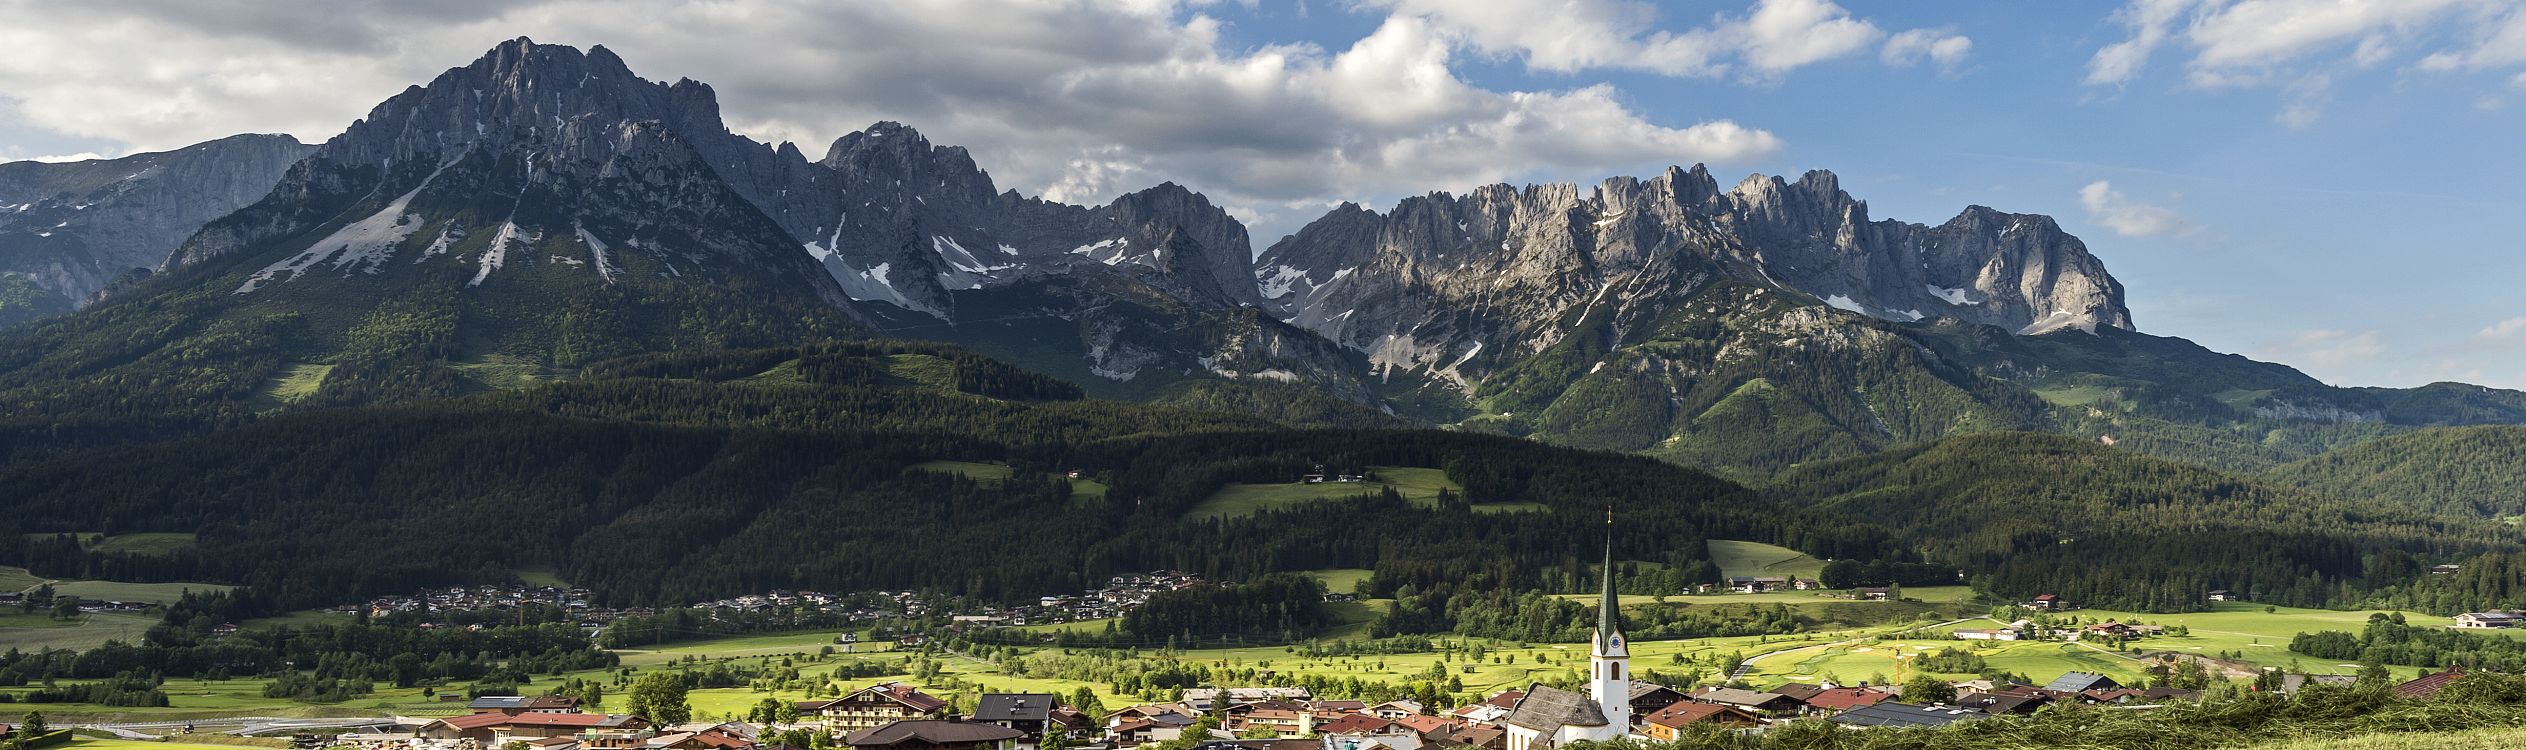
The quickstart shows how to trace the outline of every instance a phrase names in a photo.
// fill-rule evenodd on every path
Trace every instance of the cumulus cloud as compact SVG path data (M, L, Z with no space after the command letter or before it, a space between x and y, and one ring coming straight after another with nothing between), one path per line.
M2294 334L2284 341L2265 348L2268 357L2274 361L2309 364L2329 369L2338 369L2368 363L2385 352L2380 332L2374 331L2352 331L2329 329L2311 329Z
M1888 39L1881 51L1881 59L1885 64L1902 67L1912 67L1926 59L1942 70L1952 72L1962 65L1972 48L1972 41L1964 36L1943 31L1924 29L1915 29L1896 34Z
M2526 0L2132 0L2113 16L2128 32L2127 38L2100 48L2090 60L2086 81L2090 85L2122 85L2134 79L2160 47L2178 42L2189 54L2184 63L2185 84L2200 89L2277 87L2283 90L2283 108L2275 120L2292 127L2303 127L2317 120L2328 98L2330 75L2384 66L2406 48L2444 43L2447 37L2470 37L2467 47L2428 53L2410 66L2423 71L2484 70L2526 63Z
M1877 25L1828 0L1758 0L1742 14L1717 13L1707 24L1681 31L1654 29L1658 9L1648 4L1623 0L1518 1L1474 3L1461 0L1363 0L1363 5L1429 21L1473 49L1489 54L1518 55L1530 69L1562 73L1594 69L1634 70L1680 77L1720 77L1732 73L1748 81L1769 82L1803 66L1860 54L1886 39L1885 62L1909 66L1926 57L1951 68L1970 51L1971 41L1951 32L1908 31L1891 38ZM1892 45L1896 39L1904 44L1899 53Z
M2488 341L2509 341L2526 339L2526 317L2514 317L2497 322L2477 332L2476 339Z
M2192 231L2192 225L2173 209L2132 200L2112 187L2109 181L2099 180L2083 186L2079 192L2080 201L2090 219L2122 236L2151 237L2178 235Z
M771 0L605 2L601 0L466 0L420 6L380 0L221 3L133 0L70 4L0 0L0 95L18 100L25 123L63 134L112 139L138 150L170 147L239 132L285 132L321 141L394 92L477 57L500 40L526 34L547 43L608 46L651 79L693 78L714 85L732 128L761 139L799 141L810 154L843 133L884 118L908 122L940 142L967 145L1001 185L1071 201L1098 201L1161 179L1175 179L1253 212L1535 176L1569 177L1656 164L1751 161L1781 149L1777 136L1730 121L1653 123L1605 87L1525 91L1479 87L1454 73L1465 30L1399 11L1342 50L1299 44L1233 46L1221 42L1222 23L1184 0L1077 3L989 0L878 3Z

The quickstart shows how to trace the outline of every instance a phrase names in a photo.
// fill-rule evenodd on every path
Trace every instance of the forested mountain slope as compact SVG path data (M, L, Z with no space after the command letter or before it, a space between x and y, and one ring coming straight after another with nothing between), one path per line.
M2455 515L2505 519L2526 516L2526 426L2491 425L2423 430L2353 446L2268 470L2267 478L2328 496L2366 500Z
M1886 525L1920 544L1926 556L1979 572L1982 585L1995 594L2020 598L2053 592L2080 602L2107 602L2154 609L2198 608L2211 588L2242 592L2255 601L2308 606L2349 603L2363 587L2409 583L2408 570L2371 581L2369 566L2380 553L2399 552L2411 559L2450 560L2480 552L2515 548L2514 530L2503 524L2444 517L2389 503L2331 498L2070 438L2039 434L2007 433L1958 437L1854 459L1818 463L1783 474L1769 494L1784 504L1832 511Z

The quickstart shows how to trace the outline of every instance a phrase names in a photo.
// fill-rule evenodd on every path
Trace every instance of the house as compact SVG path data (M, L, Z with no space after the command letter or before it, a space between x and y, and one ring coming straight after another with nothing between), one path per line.
M1927 706L1889 701L1844 712L1833 717L1832 721L1849 726L1910 728L1917 727L1940 727L1956 723L1990 718L1991 714L1954 706L1934 705Z
M1059 707L1057 697L1051 694L985 693L978 697L970 720L995 724L1019 731L1025 736L1018 742L1019 747L1030 748L1040 743L1048 726L1052 723L1052 712Z
M2526 623L2526 615L2508 612L2480 612L2458 614L2452 627L2461 628L2485 629L2498 628L2514 628Z
M1897 697L1891 692L1862 686L1858 687L1837 687L1820 690L1802 701L1809 712L1830 715L1891 700Z
M1728 580L1730 588L1737 593L1761 593L1786 587L1788 582L1786 578L1776 577L1731 576Z
M2214 602L2226 602L2241 601L2240 597L2228 590L2213 590L2208 592L2208 600Z
M2053 594L2042 594L2027 603L2026 607L2030 609L2052 610L2057 609L2063 609L2062 602L2058 596Z
M1421 714L1425 709L1424 705L1415 700L1403 699L1398 699L1367 707L1365 712L1376 717L1392 720L1405 716Z
M1506 750L1506 730L1488 725L1465 725L1452 727L1443 734L1424 734L1430 744L1448 748L1479 748L1483 750Z
M1424 715L1411 715L1389 720L1407 727L1426 737L1445 735L1457 726L1457 722L1446 718Z
M2093 690L2110 690L2124 687L2109 677L2095 673L2073 671L2065 673L2047 685L2042 689L2058 693L2082 693Z
M2407 699L2426 699L2434 697L2451 683L2465 675L2460 667L2451 667L2444 672L2433 674L2425 674L2413 680L2402 683L2392 689L2397 697Z
M12 735L15 730L10 724L0 723L0 738L6 738Z
M483 712L434 720L422 726L416 733L420 738L443 740L473 740L481 747L496 747L512 741L583 735L609 729L622 736L650 728L650 723L640 717L575 713L524 713L513 715L497 712Z
M1962 696L1955 702L1956 706L1977 710L1990 715L2029 715L2052 701L2047 695L2022 695L1984 692Z
M1308 711L1319 716L1331 716L1366 712L1367 705L1364 701L1354 700L1313 700L1306 705Z
M1484 724L1493 724L1504 718L1523 696L1523 691L1512 689L1502 691L1481 702L1461 707L1452 711L1451 715L1466 722Z
M947 703L899 682L887 682L861 689L846 696L829 700L800 703L797 707L802 719L812 716L821 721L831 730L849 732L876 728L901 721L943 718Z
M233 636L241 632L241 627L233 623L222 623L211 628L209 632L210 636L216 638L223 638Z
M1316 731L1322 741L1324 750L1418 750L1424 745L1422 733L1402 723L1364 714L1348 714L1317 727Z
M1762 722L1761 718L1752 713L1734 707L1709 703L1679 702L1645 716L1642 721L1643 734L1662 742L1675 742L1683 728L1696 724L1710 724L1722 726L1745 727L1759 726Z
M1303 701L1310 700L1313 696L1303 687L1242 687L1238 688L1191 688L1184 691L1182 705L1197 713L1204 713L1230 705L1248 703L1256 703L1276 699Z
M1761 715L1766 714L1795 712L1804 705L1797 700L1781 694L1721 687L1706 689L1692 696L1692 700L1704 703L1730 706Z
M2021 639L2022 635L2021 631L2005 628L2001 629L1959 629L1951 631L1953 637L1962 640L1976 640L2013 641Z
M1127 748L1149 743L1170 741L1181 738L1188 727L1195 723L1195 718L1175 713L1161 713L1148 716L1125 718L1108 728L1107 739L1114 747Z
M1640 681L1631 681L1629 688L1629 702L1635 723L1648 714L1687 700L1688 696L1673 688L1655 683Z
M2434 575L2451 575L2461 570L2461 565L2457 564L2440 564L2432 567L2430 572Z
M2093 636L2118 637L2130 634L2130 628L2114 620L2110 619L2104 622L2087 625L2083 629L2084 633Z
M1282 737L1301 737L1316 731L1314 715L1305 711L1291 708L1256 708L1231 716L1222 726L1236 733L1252 729L1267 729Z
M881 726L852 732L843 743L860 750L879 748L887 750L1015 750L1017 742L1025 736L1017 730L991 723L933 719L908 719L894 721Z
M1865 587L1854 590L1854 599L1865 601L1890 601L1893 597L1892 589L1887 587Z

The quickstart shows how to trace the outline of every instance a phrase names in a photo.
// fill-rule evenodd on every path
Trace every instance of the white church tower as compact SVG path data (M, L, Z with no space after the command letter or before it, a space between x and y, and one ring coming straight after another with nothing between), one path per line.
M1628 643L1619 628L1619 602L1612 578L1613 560L1609 527L1603 573L1599 623L1594 634L1591 658L1591 696L1617 737L1631 725L1630 689L1632 675L1629 665Z

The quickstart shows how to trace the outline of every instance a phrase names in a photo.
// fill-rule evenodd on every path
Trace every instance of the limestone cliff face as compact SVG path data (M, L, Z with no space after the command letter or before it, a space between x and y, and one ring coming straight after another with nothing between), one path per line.
M2121 287L2082 243L2047 217L2004 213L1977 206L1936 227L1868 218L1866 204L1843 192L1831 172L1810 172L1794 182L1758 174L1723 192L1703 167L1670 169L1652 179L1614 178L1586 191L1574 185L1486 186L1461 196L1441 193L1406 199L1384 214L1345 204L1270 248L1256 263L1255 278L1272 312L1371 357L1381 367L1414 370L1464 382L1490 366L1550 348L1591 316L1604 315L1618 327L1642 324L1720 278L1756 284L1812 298L1814 303L1896 322L1948 318L2003 327L2022 334L2132 327Z
M175 150L114 159L61 163L18 162L0 165L0 274L28 278L35 286L71 302L80 303L133 269L153 268L191 234L209 222L262 198L291 166L312 149L285 135L238 135Z

